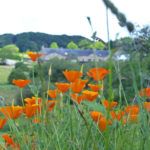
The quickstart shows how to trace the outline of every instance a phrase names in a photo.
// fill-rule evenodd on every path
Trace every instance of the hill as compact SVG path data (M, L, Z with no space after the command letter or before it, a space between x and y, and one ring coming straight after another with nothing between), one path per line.
M90 40L86 38L81 36L77 36L73 35L74 36L62 35L53 35L44 33L36 32L23 32L25 33L15 34L17 35L11 34L6 34L0 35L0 47L2 47L9 44L14 44L18 46L20 50L21 51L25 51L29 49L32 50L40 50L43 45L47 47L53 42L57 42L57 43L59 46L60 47L66 48L67 44L71 41L73 41L77 44L80 41L85 39L90 41Z

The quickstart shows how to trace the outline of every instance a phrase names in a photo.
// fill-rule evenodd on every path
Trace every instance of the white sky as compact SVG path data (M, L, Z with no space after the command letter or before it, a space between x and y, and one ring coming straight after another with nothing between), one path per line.
M90 38L92 33L91 34L91 29L86 18L88 16L91 18L94 29L98 32L98 36L104 40L107 40L106 31L105 7L102 0L0 0L0 34L9 33L14 33L14 34L18 33L31 31L36 32L42 32L50 34L54 34L61 35L59 34L76 35L81 35ZM117 6L120 11L125 14L128 20L136 24L142 25L146 24L150 24L150 0L111 0ZM126 28L120 28L117 20L110 12L109 18L110 26L110 33L111 39L114 39L118 31L120 36L127 35Z

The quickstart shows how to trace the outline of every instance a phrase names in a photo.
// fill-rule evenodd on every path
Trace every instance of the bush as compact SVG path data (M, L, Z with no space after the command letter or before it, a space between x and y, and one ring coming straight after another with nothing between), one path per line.
M65 76L64 78L63 71L66 70L80 70L81 66L80 64L71 62L69 61L57 59L51 59L51 60L42 64L42 71L41 71L45 79L48 79L48 71L51 65L52 73L51 78L51 82L61 82L66 81ZM39 70L41 70L41 67L40 69L38 64L36 67L35 65L35 76L36 78L39 74ZM31 75L32 77L32 72Z
M15 67L10 74L8 78L8 82L11 84L12 84L12 80L15 79L27 79L29 75L30 71L30 70L27 65L21 62L20 62L16 64Z

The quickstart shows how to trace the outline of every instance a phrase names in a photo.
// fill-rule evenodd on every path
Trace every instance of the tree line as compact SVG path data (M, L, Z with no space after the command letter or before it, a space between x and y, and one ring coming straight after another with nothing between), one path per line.
M25 51L30 49L31 50L38 51L40 50L42 46L49 47L52 42L56 42L59 46L59 47L66 48L68 43L71 41L72 41L78 45L79 42L83 40L88 41L86 42L91 42L90 40L84 37L80 36L76 36L60 35L52 35L44 33L42 33L36 32L38 33L32 32L24 32L26 33L15 34L17 35L11 34L6 34L0 35L0 48L1 48L7 45L12 44L16 45L19 48L20 52L25 52Z

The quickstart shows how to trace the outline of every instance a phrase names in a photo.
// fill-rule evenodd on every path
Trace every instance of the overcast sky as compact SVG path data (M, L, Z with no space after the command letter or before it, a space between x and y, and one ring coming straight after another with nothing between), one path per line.
M18 33L31 31L36 32L42 32L50 34L54 34L61 35L59 34L77 35L81 35L90 38L92 33L89 25L86 18L88 16L91 18L94 29L98 32L98 36L105 40L107 39L106 30L105 7L101 0L0 0L0 34L9 33L14 33L14 34ZM136 24L142 25L146 24L150 24L150 0L111 0L117 6L120 11L125 14L128 20ZM118 32L120 36L127 35L126 28L120 28L117 19L110 12L109 18L110 26L110 31L111 39L114 39Z

